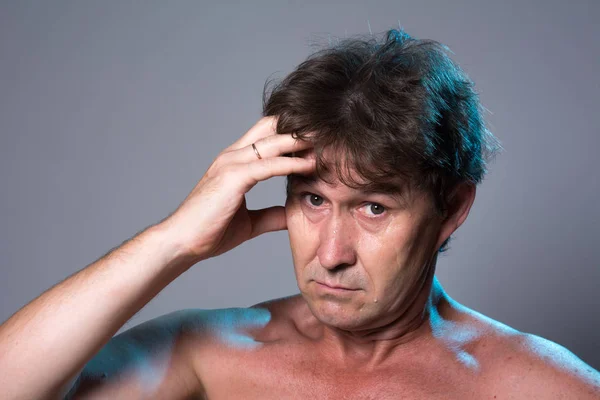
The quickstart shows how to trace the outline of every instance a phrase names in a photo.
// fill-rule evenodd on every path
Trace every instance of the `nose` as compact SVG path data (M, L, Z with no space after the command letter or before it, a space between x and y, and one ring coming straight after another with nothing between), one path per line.
M338 215L330 217L327 221L324 221L319 233L320 242L317 255L320 263L324 268L329 269L341 268L356 264L356 254L355 247L356 237L353 233L352 222L347 218Z

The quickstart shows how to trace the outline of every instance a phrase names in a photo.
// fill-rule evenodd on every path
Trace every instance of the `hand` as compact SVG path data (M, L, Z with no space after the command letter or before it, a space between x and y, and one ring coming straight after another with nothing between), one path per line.
M186 198L172 214L159 224L166 225L173 238L195 262L222 254L246 241L266 232L287 229L284 206L276 206L258 210L248 210L246 206L245 194L260 181L276 176L284 176L292 173L299 174L307 174L314 170L315 162L314 158L288 157L282 155L288 153L297 152L310 148L312 144L292 138L292 134L276 134L274 130L276 117L264 117L259 120L246 134L219 154L200 181ZM263 159L258 159L251 144L254 143Z

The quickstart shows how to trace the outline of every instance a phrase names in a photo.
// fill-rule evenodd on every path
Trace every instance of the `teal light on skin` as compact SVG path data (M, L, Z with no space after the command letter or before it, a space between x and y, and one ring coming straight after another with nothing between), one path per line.
M202 311L202 314L198 320L199 324L195 325L193 321L187 328L207 330L215 337L219 339L227 346L243 349L253 349L261 344L255 341L246 331L250 329L259 329L264 327L271 321L271 314L267 309L261 308L230 308L230 309Z
M139 325L116 336L99 351L97 355L88 362L83 371L82 380L90 379L97 380L112 379L123 374L133 374L138 377L146 394L153 392L159 385L165 376L171 355L177 330L175 326L178 315L169 314Z
M480 370L480 365L476 358L471 354L464 350L464 346L475 339L480 333L474 328L469 327L449 321L443 319L433 306L430 317L430 324L433 335L447 346L447 348L454 352L457 360L466 367L474 371Z
M86 365L81 376L81 380L101 380L127 374L135 375L144 389L145 395L149 395L157 389L165 377L176 339L181 333L188 332L204 333L223 342L227 346L242 349L253 349L261 345L247 333L247 330L265 327L271 319L270 311L262 308L232 308L219 310L186 309L170 313L138 325L116 336L106 345Z

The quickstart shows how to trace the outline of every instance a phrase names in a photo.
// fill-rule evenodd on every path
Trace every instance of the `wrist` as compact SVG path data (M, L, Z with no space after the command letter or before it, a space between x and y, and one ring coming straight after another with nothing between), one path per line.
M160 249L160 253L163 258L163 262L172 269L179 271L182 273L201 260L197 257L191 254L187 248L179 241L171 226L165 221L164 221L148 228L144 233L144 234L149 236L156 246Z

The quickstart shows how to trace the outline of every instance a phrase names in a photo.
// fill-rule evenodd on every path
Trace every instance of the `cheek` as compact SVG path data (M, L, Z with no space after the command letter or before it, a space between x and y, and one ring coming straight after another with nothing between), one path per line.
M410 252L411 244L414 236L408 221L393 221L383 233L380 241L381 243L381 249L379 253L385 260L385 265L389 268L395 270L400 270L406 263L408 253Z
M373 295L381 299L397 296L402 284L406 279L406 274L410 272L410 258L411 250L414 246L411 245L411 233L407 223L395 222L388 226L386 230L375 235L362 235L360 244L361 263L364 267L370 281L373 292Z
M391 249L390 256L394 258L394 263L407 272L406 270L411 268L413 263L418 262L419 254L422 250L426 233L418 223L410 218L406 218L406 220L395 224L393 230L389 236L390 248Z
M398 292L397 295L402 296L406 295L417 286L419 286L422 278L424 269L431 256L432 246L432 238L436 228L425 223L421 224L414 223L403 225L411 228L398 231L395 236L397 245L393 247L393 254L389 254L390 262L396 265L398 269L393 277L389 275L388 290Z

